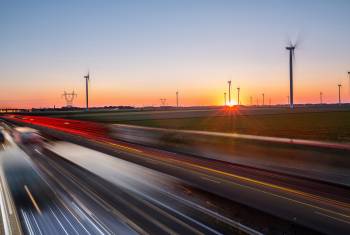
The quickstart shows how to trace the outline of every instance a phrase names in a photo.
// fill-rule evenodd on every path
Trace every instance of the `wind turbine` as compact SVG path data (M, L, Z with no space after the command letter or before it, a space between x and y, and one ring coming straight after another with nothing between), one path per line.
M290 100L289 98L290 104L290 108L292 109L294 108L293 83L293 61L295 60L295 56L294 51L296 47L296 44L292 44L292 42L290 42L288 46L286 48L289 52L289 64L290 82Z
M226 92L224 92L224 100L225 104L224 102L225 106L227 105L226 98Z
M88 84L90 78L89 71L88 74L84 76L86 83L86 111L90 110L89 109L89 103L88 92L88 87L89 89Z
M264 101L265 95L266 94L262 93L262 105L264 106L265 105Z
M350 94L350 71L348 71L349 85L349 96Z
M228 81L229 88L228 93L229 91L229 105L231 105L231 80Z
M338 104L341 105L341 90L342 84L338 84Z
M179 99L178 101L179 93L177 89L176 94L176 106L178 109L179 105Z
M237 90L237 105L240 105L240 87L238 87Z

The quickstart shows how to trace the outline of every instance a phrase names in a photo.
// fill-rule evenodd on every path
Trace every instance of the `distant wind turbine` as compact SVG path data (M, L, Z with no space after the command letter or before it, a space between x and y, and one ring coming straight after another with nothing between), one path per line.
M295 60L295 56L294 51L296 47L296 42L294 45L291 41L288 46L286 48L289 52L289 64L290 82L290 100L289 98L290 104L290 108L293 109L294 107L294 102L293 85L293 61Z
M90 79L90 76L88 71L88 74L84 76L86 84L86 111L90 110L89 109L89 101L88 90L89 86L88 88L88 83Z

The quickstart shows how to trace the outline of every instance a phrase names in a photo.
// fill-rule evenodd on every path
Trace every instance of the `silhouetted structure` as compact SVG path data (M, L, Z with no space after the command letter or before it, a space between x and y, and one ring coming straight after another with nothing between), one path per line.
M262 93L262 105L264 106L265 105L264 101L265 95L266 94Z
M294 107L293 87L293 64L294 52L296 45L293 45L290 41L290 45L285 48L288 50L289 50L289 60L290 84L290 100L289 98L290 104L290 108L293 109Z
M350 71L348 71L348 82L349 86L348 84L349 88L348 86L349 92L348 90L350 96Z
M176 107L179 107L179 100L178 99L179 93L180 92L176 91Z
M229 88L228 93L229 91L229 105L231 105L231 80L228 81Z
M338 103L340 106L341 102L341 86L343 85L339 84L338 85Z
M64 92L62 95L62 98L63 96L66 102L66 107L69 108L73 107L73 103L74 99L78 96L77 95L74 90L70 93L69 93L65 91Z
M90 78L89 73L88 71L88 74L85 76L84 76L86 83L86 111L90 110L89 109L89 103L88 88L88 83Z
M162 98L160 99L161 105L161 106L165 106L166 104L166 100L168 99L164 98Z

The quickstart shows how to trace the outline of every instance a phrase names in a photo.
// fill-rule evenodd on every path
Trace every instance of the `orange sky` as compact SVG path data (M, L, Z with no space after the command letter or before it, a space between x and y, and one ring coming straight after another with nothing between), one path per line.
M237 86L241 87L241 104L250 104L250 96L253 96L253 103L265 93L265 103L279 104L286 103L289 92L288 53L285 48L290 41L299 42L295 52L295 103L318 103L320 90L324 95L324 102L334 103L338 101L337 83L343 83L342 100L350 103L349 79L346 72L350 70L350 33L349 29L350 15L350 1L344 1L260 1L225 1L221 3L203 0L190 2L184 1L154 1L135 4L130 1L95 2L91 1L61 1L55 4L38 2L18 3L9 0L0 7L0 107L15 107L19 108L65 106L62 92L75 90L78 94L75 106L85 106L84 76L90 69L91 77L90 106L119 105L139 106L160 105L159 98L167 98L167 105L175 105L175 91L180 91L180 106L203 105L224 105L224 93L227 89L227 80L232 80L233 96L235 100Z

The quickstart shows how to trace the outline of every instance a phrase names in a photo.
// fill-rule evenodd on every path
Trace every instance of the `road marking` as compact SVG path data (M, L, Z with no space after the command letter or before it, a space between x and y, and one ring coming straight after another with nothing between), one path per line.
M69 234L64 227L61 222L56 215L52 209L50 208L51 213L53 214L55 218L58 222L60 226L63 230L65 233L65 234L69 235Z
M74 203L73 205L80 211L83 216L84 214L84 216L90 223L100 234L104 235L103 231L101 231L101 230L89 217L86 213L85 213Z
M2 184L0 182L0 204L1 212L3 223L3 224L5 235L12 234L10 225L9 224L8 220L8 216L6 212L5 201L4 199L5 195L6 194L3 194Z
M252 183L258 184L267 187L269 187L292 193L320 201L321 200L341 206L349 208L349 204L343 203L336 201L320 197L292 189L257 180L242 176L206 167L186 162L182 162L178 160L174 159L168 159L167 158L168 162L163 159L158 158L155 160L168 164L172 161L177 163L181 165L185 165L200 169L219 174L228 176L234 178ZM277 197L291 201L320 210L325 211L329 213L338 215L346 218L350 218L350 215L348 215L327 209L314 205L296 200L285 196L281 196L264 190L236 183L234 184L244 187L249 188L253 190L258 191ZM141 151L140 156L154 159L156 156L142 152ZM230 182L233 183L235 182Z
M342 219L338 218L325 214L321 212L315 211L315 213L326 217L331 218L338 221L345 223L350 224L350 222L348 221L346 221Z
M32 217L38 230L41 235L42 235L41 229L40 228L37 222L37 220L36 220L34 215L32 211L30 211L30 214Z
M28 185L24 185L25 190L27 193L33 204L35 208L38 212L40 215L41 213L41 211L38 205L30 191L27 186Z
M285 196L281 196L274 193L268 192L267 191L236 183L234 183L241 186L253 189L253 190L257 190L262 192L268 194L281 198L291 201L297 202L298 203L304 205L324 211L326 211L330 213L339 215L346 218L350 218L350 215L348 215L327 209L314 205L296 200L296 199L289 198ZM295 190L288 191L288 188L286 188L279 186L259 181L245 177L240 176L233 174L216 170L201 166L199 166L189 163L185 163L188 164L193 165L199 168L205 169L213 172L220 173L225 175L232 176L232 177L248 181L248 182L252 182L266 186L268 186L282 190L285 189L289 192L294 192Z
M204 176L200 177L205 180L213 182L218 184L222 184L220 183L222 182L214 180Z
M131 151L131 152L142 153L143 151L133 148L125 146L110 142L100 142L105 144L106 143L115 147L117 147Z
M66 216L62 211L59 206L55 203L52 204L57 208L60 213L65 219L75 232L76 234L80 234L78 232L74 227Z
M11 204L9 200L10 200L9 197L10 196L8 190L6 190L6 185L5 187L6 183L5 180L4 176L5 177L2 172L2 171L0 172L1 184L3 188L3 191L4 195L3 195L5 199L10 215L14 214L13 213Z
M28 231L30 235L34 234L33 230L31 226L28 218L26 214L23 209L21 209L23 217L25 221L26 225L28 229Z
M329 203L333 205L336 205L342 208L347 207L345 208L350 208L349 204L321 197L300 191L269 183L242 176L231 173L225 172L207 167L187 162L183 162L172 158L167 160L161 159L157 157L157 160L163 161L161 162L168 163L165 161L172 162L170 161L175 162L181 165L186 165L215 173L224 175L249 182L276 189L287 192L292 193L306 197L319 201L323 201ZM146 157L155 159L155 156L151 154L145 153L141 151L140 155ZM120 146L124 148L130 148L119 145L114 145L116 146ZM346 217L350 217L350 216L344 216Z

